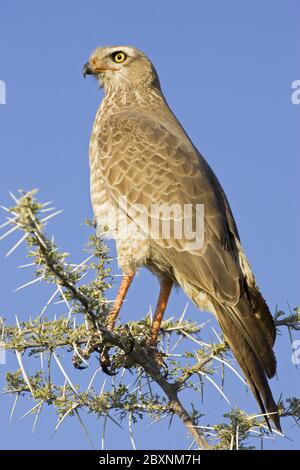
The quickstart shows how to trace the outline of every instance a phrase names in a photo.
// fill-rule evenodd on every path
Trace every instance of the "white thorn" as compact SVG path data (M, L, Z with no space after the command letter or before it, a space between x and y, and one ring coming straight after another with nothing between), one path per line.
M0 229L6 227L7 225L15 223L19 216L12 218L8 218L7 216L7 221L5 222L1 225L0 224Z
M212 358L224 364L233 371L246 387L248 387L248 385L238 372L235 370L233 366L226 361L214 355L212 355Z
M10 415L9 419L9 423L11 423L15 409L20 396L20 394L18 393L15 398L12 409Z
M39 314L36 318L36 320L40 319L43 314L48 307L59 291L59 289L57 288L48 300L43 308Z
M58 289L62 297L64 302L65 302L68 308L70 309L70 305L65 296L62 288L57 282L56 284Z
M43 371L44 367L44 361L43 356L44 358L43 353L44 352L40 352L40 356L41 368Z
M33 280L27 283L20 286L13 291L14 292L16 292L28 286L38 282L41 281L44 277L45 276L40 276L40 277Z
M104 389L107 379L105 378L102 385L100 392L100 395L103 393Z
M101 369L101 367L97 369L96 370L93 374L89 384L87 388L86 393L88 394L91 388L96 376Z
M48 208L40 210L41 213L44 213L49 212L55 210L55 207L52 207Z
M0 236L0 240L2 240L12 233L19 228L18 225L16 225L14 226L4 234Z
M21 329L20 324L18 318L17 314L16 316L15 314L16 323L19 331L21 334Z
M22 419L26 417L28 415L33 411L38 408L42 403L43 405L43 401L40 402L34 406L28 411L19 418Z
M27 239L26 238L30 235L29 233L25 233L18 241L5 255L5 257L6 257L10 256L23 241Z
M32 433L34 433L38 419L44 402L41 402L36 414L33 425L32 429Z
M18 362L23 375L23 377L31 393L33 398L35 397L33 389L28 376L24 367L22 360L22 356L20 352L20 351L15 350L17 351L15 351Z
M92 449L95 449L93 443L85 426L79 413L77 407L75 410L76 417L77 416L80 423L82 429L84 433L89 441L91 445Z
M222 340L212 325L211 327L212 331L213 331L220 343L224 342Z
M187 310L189 303L187 302L185 306L182 314L179 320L178 325L179 326L180 326L183 320Z
M58 422L51 437L51 439L52 439L60 426L67 416L79 406L79 404L77 403L73 403L71 407L67 411Z
M19 202L19 201L14 194L10 191L8 191L9 194L16 204L20 203Z
M136 447L133 435L133 429L132 416L132 412L129 412L128 417L128 425L130 437L131 443L134 451L135 449L136 451Z
M63 212L63 210L59 210L50 215L42 219L41 220L42 224L43 223L50 220L52 218L58 215Z
M212 383L217 390L218 390L221 395L229 405L230 407L231 405L231 404L229 400L221 389L213 380L213 379L203 372L199 370L196 372L204 376L208 381Z
M75 388L73 384L63 367L55 352L53 352L53 356L59 367L65 378L72 389L76 396L78 396L78 393Z
M21 265L16 268L20 269L33 266L37 263L31 262L33 263L29 263L22 265Z
M43 207L49 206L48 205L53 203L53 201L49 201L47 202L42 204L42 208Z
M90 255L79 264L76 264L74 268L73 270L72 268L72 273L76 271L81 267L87 263L89 261L95 256L95 254L91 254L93 255Z
M18 215L17 213L12 211L8 208L2 205L0 205L0 208L7 212L16 216L18 216Z
M211 348L211 345L207 343L201 342L203 341L198 340L183 330L180 329L180 333L187 337L196 343L202 346L205 346Z

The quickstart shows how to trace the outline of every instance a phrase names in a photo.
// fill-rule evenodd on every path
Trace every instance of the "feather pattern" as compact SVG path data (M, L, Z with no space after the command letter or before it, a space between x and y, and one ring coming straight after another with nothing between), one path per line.
M280 425L277 410L267 379L275 374L276 364L273 348L275 337L275 326L270 312L257 286L249 263L243 251L235 221L225 194L216 176L205 159L198 151L170 109L161 91L156 72L147 58L138 50L127 48L126 53L137 56L134 62L129 62L126 70L122 69L124 79L101 76L101 82L107 92L96 116L90 144L91 194L95 215L100 224L108 226L111 233L116 239L120 266L125 273L129 274L144 265L160 277L168 277L179 285L200 309L205 309L214 313L263 413L273 413L270 417L279 431ZM197 227L197 205L204 205L204 232L201 246L191 246L190 240L184 232L180 238L175 236L175 224L166 238L159 229L154 237L148 225L161 227L165 216L161 211L153 211L153 205L164 205L182 208L178 213L169 213L168 217L173 223L184 224L186 215L183 209L186 205L192 206L192 225ZM136 72L139 61L145 68L148 63L149 77L137 80ZM101 61L106 52L101 49L94 54ZM134 68L133 87L130 80L130 67ZM123 221L126 221L126 232L121 233Z

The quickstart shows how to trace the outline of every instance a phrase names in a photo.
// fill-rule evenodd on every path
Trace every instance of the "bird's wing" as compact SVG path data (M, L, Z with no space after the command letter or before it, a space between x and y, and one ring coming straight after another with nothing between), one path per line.
M120 203L120 198L125 197L129 208L140 203L147 212L147 222L145 217L136 218L142 230L147 231L149 227L146 223L161 222L164 217L159 214L153 215L151 208L153 204L166 204L170 207L174 204L204 205L204 238L202 247L191 247L189 238L184 235L177 239L171 231L169 237L152 239L150 234L151 243L159 254L180 274L181 284L184 288L192 285L193 291L205 292L214 306L218 320L260 406L263 413L269 412L276 426L280 431L280 426L276 404L273 399L266 376L273 376L276 369L276 362L272 349L275 336L275 329L271 314L257 287L249 265L240 245L236 226L225 195L215 175L207 163L188 140L171 132L163 125L150 118L131 112L114 114L103 123L98 139L101 170L109 197L116 204ZM195 210L192 217L194 225L196 214Z
M171 265L179 263L181 272L191 279L195 286L223 302L235 303L239 300L242 274L239 263L239 256L235 240L238 236L233 218L225 196L215 175L207 163L190 143L170 132L158 122L133 112L127 112L113 115L103 123L98 138L98 142L101 158L99 162L108 194L115 203L119 202L121 197L125 197L129 206L142 204L147 211L151 227L156 226L157 218L161 222L163 215L152 210L154 204L161 205L165 204L169 207L189 207L193 227L196 228L197 204L204 204L204 232L203 245L195 246L191 243L190 234L177 237L172 231L169 237L156 237L153 243L164 249ZM180 226L184 214L183 209L180 216L175 213ZM143 224L144 217L141 217L139 223Z

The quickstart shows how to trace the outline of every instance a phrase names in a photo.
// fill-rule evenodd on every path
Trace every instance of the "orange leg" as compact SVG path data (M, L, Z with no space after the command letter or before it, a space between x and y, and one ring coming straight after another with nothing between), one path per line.
M108 316L107 321L107 327L109 330L113 330L115 326L116 321L124 300L134 276L134 274L128 275L124 274L122 278L121 284L112 309ZM111 372L108 368L111 364L108 353L109 351L109 347L104 347L100 357L100 363L103 371L109 375L114 375L114 372Z
M121 284L112 309L108 316L107 323L107 327L109 330L113 330L119 313L123 303L134 276L134 274L128 275L124 274L122 278Z
M160 328L163 317L171 291L173 283L173 281L169 279L163 279L161 283L160 291L157 305L156 310L154 315L151 329L150 334L149 347L156 348L157 341Z

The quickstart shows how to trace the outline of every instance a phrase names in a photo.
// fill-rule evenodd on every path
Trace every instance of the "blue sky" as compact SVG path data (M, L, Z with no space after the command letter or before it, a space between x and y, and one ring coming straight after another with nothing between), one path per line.
M299 221L298 213L299 191L299 119L300 107L291 103L291 82L300 78L299 61L299 2L295 0L209 0L151 2L115 0L108 2L98 0L53 2L1 0L0 9L0 80L5 81L7 90L6 105L0 105L0 150L2 169L0 175L0 202L9 205L8 190L39 188L42 200L54 200L57 207L64 209L64 215L53 222L51 228L62 248L72 252L74 259L81 259L81 248L87 238L87 231L82 224L84 218L92 216L89 191L88 142L94 116L102 96L93 80L82 80L81 70L95 46L110 44L129 44L144 50L155 64L167 100L194 142L216 172L227 194L238 225L243 244L263 293L273 312L276 306L286 310L288 301L292 308L299 303ZM1 448L88 448L77 422L71 420L50 440L55 421L53 413L45 410L35 434L31 433L31 418L18 419L31 405L27 403L21 405L12 424L7 425L12 398L0 399ZM21 247L11 259L2 257L13 240L5 240L0 246L0 265L2 294L0 300L0 312L10 320L17 314L24 320L47 300L43 291L36 287L12 295L12 289L30 279L29 274L14 268L24 262L24 252ZM271 380L275 397L299 395L299 370L292 366L289 339L285 333L278 337L275 348L278 359L278 380ZM145 422L135 428L138 448L187 448L186 431L176 421L170 433L163 422L147 429ZM156 302L158 283L150 274L142 271L130 291L122 317L137 318ZM267 448L299 448L299 432L291 421L282 423L288 438L267 442ZM227 391L241 407L253 412L258 410L251 396L241 393L241 386L228 374ZM214 422L215 413L226 409L219 395L208 387L203 406L208 415L206 422ZM107 448L130 448L129 435L109 423ZM173 292L167 315L179 315L187 300L182 293ZM99 445L102 424L90 417L86 417L95 444ZM212 318L189 305L189 316L194 319ZM7 366L0 366L0 379L8 368L16 366L14 357L9 357Z

